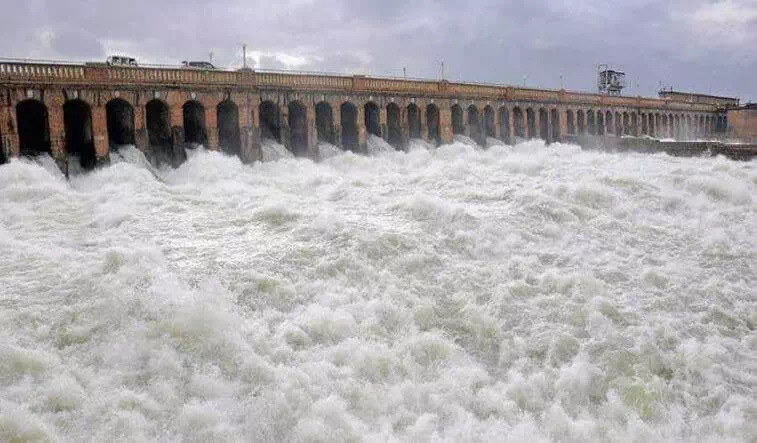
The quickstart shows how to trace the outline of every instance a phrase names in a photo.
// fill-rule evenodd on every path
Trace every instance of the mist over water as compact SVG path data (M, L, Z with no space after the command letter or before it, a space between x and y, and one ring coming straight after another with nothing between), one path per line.
M481 150L460 142L430 150L413 141L409 152L386 151L371 157L342 152L319 163L293 157L249 166L221 153L197 150L177 169L153 169L134 148L122 148L109 166L66 181L53 162L14 160L0 170L0 439L56 440L385 441L754 441L757 431L757 162L582 151L578 146L532 142Z

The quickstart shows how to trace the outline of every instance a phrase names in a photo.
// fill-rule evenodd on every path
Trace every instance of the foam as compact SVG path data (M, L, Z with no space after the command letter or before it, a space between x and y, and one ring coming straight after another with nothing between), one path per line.
M492 144L486 151L467 143L394 151L375 140L375 157L339 153L320 163L291 157L280 145L265 143L278 157L250 165L217 152L196 149L181 167L154 169L135 148L122 147L107 166L66 181L51 159L14 160L0 168L0 390L0 440L323 440L748 441L756 439L753 363L757 350L757 259L756 162L583 151L576 146L531 140L511 147Z

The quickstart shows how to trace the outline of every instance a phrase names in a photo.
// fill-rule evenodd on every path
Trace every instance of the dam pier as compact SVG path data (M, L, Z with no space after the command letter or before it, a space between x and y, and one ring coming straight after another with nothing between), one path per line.
M234 71L30 62L0 62L0 162L19 155L49 154L62 166L74 155L86 170L108 160L111 151L121 145L135 145L157 163L180 164L186 155L184 149L202 145L211 150L221 150L249 162L261 160L261 143L267 139L283 144L293 155L318 159L318 142L325 142L353 152L364 152L369 135L381 137L397 149L405 149L411 139L422 139L434 144L451 142L456 134L467 136L484 146L490 137L512 145L516 140L538 138L550 142L566 141L622 148L628 137L646 137L646 150L660 139L674 139L680 142L745 136L748 141L757 118L747 109L719 98L700 95L672 94L657 98L618 96L579 92L433 80L268 71ZM747 159L756 153L753 146L737 148Z

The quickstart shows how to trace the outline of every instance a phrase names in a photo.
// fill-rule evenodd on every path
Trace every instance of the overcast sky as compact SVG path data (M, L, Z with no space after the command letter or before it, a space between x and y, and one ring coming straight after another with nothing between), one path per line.
M0 26L0 57L82 60L102 60L109 54L133 55L141 62L175 64L184 59L206 60L212 50L215 64L227 68L241 65L241 42L249 44L248 63L260 68L316 70L356 73L401 75L404 66L409 76L439 78L442 59L449 79L559 88L561 74L566 89L595 90L597 65L605 62L628 73L628 95L655 95L660 83L677 89L735 96L757 102L757 0L292 0L2 0L4 22Z

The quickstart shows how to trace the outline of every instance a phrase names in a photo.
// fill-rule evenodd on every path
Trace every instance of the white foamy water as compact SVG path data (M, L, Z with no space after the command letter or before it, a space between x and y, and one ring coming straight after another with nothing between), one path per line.
M410 139L409 144L409 151L420 150L427 150L425 151L436 149L436 146L422 139Z
M282 144L270 139L262 139L261 144L262 162L271 162L289 158L294 158L294 155Z
M473 147L479 149L481 148L476 141L469 137L464 135L458 134L457 134L453 136L453 138L456 143L465 145Z
M374 135L370 133L367 138L366 143L368 154L373 156L393 153L397 150L382 138Z
M326 142L320 141L317 146L318 152L318 159L323 160L342 154L344 151L337 146Z
M428 151L394 152L376 157L340 154L320 164L304 159L246 165L222 153L198 150L178 169L149 170L137 156L71 179L29 161L14 160L0 169L0 440L128 441L752 441L757 437L757 162L582 151L575 146L530 142L511 149L496 146L484 151L457 143Z
M486 141L487 148L498 147L502 148L507 149L508 145L504 142L501 140L492 137L488 137L487 136Z

